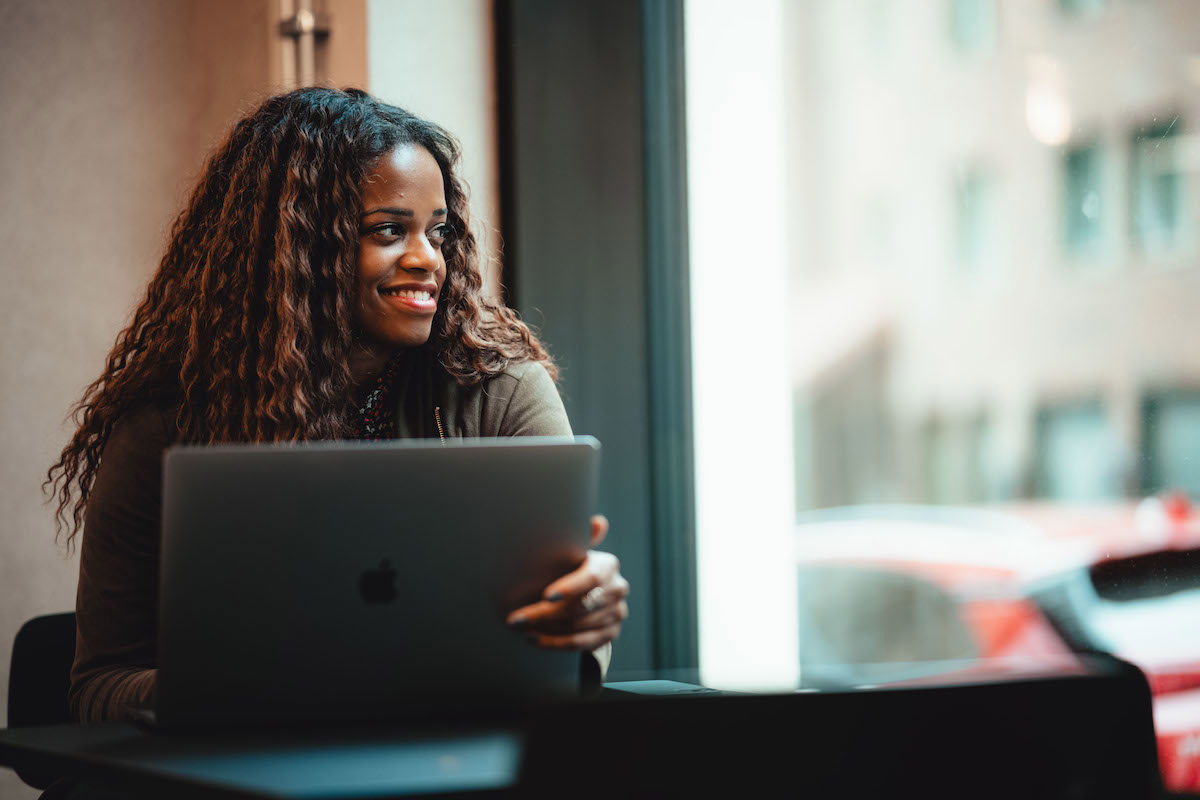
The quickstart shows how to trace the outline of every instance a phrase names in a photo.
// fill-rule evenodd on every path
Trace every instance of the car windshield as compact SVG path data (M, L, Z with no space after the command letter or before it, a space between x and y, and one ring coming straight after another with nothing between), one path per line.
M1160 597L1121 601L1097 599L1090 618L1090 624L1102 649L1122 655L1136 662L1159 665L1194 662L1200 659L1194 639L1185 633L1196 629L1200 618L1200 587ZM1177 631L1180 635L1164 635L1163 631Z
M1200 616L1200 549L1168 550L1098 564L1089 571L1094 594L1086 614L1094 637L1101 648L1156 665L1200 661L1193 636L1183 635L1163 635L1164 630L1182 633L1196 629Z

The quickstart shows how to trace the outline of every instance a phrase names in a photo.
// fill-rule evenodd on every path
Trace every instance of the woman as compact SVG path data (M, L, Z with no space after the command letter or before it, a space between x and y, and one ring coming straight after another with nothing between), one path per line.
M79 428L48 475L69 545L83 529L77 608L78 637L70 691L71 709L82 722L118 718L127 704L151 702L154 693L162 450L171 444L569 434L569 424L554 385L555 368L544 347L511 310L484 297L464 186L455 173L458 147L442 129L359 91L310 88L270 98L237 125L209 161L187 206L174 223L169 246L129 327L119 335L102 375L88 387L76 410ZM512 612L507 622L539 647L584 651L584 667L597 677L627 614L627 585L613 556L592 551L578 569L546 586L542 601ZM603 516L591 520L594 545L608 530Z

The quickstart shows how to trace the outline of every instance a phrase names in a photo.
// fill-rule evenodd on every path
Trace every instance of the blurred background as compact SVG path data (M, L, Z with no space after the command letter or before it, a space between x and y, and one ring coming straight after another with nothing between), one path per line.
M609 543L634 586L633 615L617 648L614 677L687 669L715 686L846 686L879 679L878 665L1010 657L1050 659L1085 650L1115 651L1146 669L1156 694L1161 756L1176 785L1200 787L1200 532L1190 501L1200 496L1200 286L1197 215L1200 204L1200 4L1190 0L634 0L244 0L0 0L0 262L6 291L0 293L0 676L13 634L25 618L72 608L76 562L57 549L38 483L72 430L63 420L132 310L206 153L241 114L272 92L307 83L360 86L442 124L462 140L478 233L488 247L487 283L540 329L563 369L561 388L575 428L604 442L603 507L614 523Z
M1079 652L1112 652L1140 666L1154 691L1160 761L1170 790L1200 792L1200 531L1191 502L1200 495L1200 357L1196 352L1200 274L1196 269L1200 158L1200 4L1185 0L853 0L724 4L685 2L688 176L700 665L705 682L716 685L845 688L981 670L1061 664Z
M805 147L795 152L796 190L805 206L790 259L792 311L797 321L792 368L796 393L796 496L798 508L896 500L974 504L1032 497L1073 502L1130 498L1173 488L1199 494L1200 355L1193 351L1198 291L1196 202L1200 147L1194 124L1200 105L1200 11L1193 2L1105 0L956 0L949 2L800 3L786 6L796 42L805 42L789 97Z

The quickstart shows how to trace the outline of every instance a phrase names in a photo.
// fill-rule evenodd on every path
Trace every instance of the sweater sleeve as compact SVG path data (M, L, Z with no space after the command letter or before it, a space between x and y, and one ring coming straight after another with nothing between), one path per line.
M87 722L122 718L126 704L152 702L156 683L158 582L162 480L161 457L169 442L164 412L147 408L118 421L105 446L88 502L82 539L76 607L77 634L75 659L71 672L69 703L74 718Z

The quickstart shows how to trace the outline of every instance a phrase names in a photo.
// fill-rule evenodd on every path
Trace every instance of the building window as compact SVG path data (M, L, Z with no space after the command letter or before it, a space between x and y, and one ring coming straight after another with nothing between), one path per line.
M1035 490L1038 497L1067 502L1090 502L1114 499L1122 496L1123 480L1120 445L1104 407L1098 400L1044 407L1037 415L1035 453Z
M891 463L887 397L889 354L884 342L874 342L862 350L848 354L836 373L814 383L803 391L804 403L796 405L797 417L794 423L797 432L806 436L811 450L806 454L797 454L797 509L887 501Z
M864 227L866 242L866 254L871 264L878 269L885 269L890 266L895 257L895 232L894 209L886 196L878 195L867 204L865 212Z
M996 199L995 180L984 170L976 168L965 171L956 183L956 261L966 271L977 271L994 251L997 244L996 229Z
M951 40L959 50L968 53L986 53L994 49L997 39L997 12L995 0L950 0L950 28Z
M867 0L863 7L866 16L865 21L866 41L869 51L877 61L885 61L891 46L894 4L889 0Z
M1107 0L1058 0L1059 9L1065 14L1072 16L1092 16L1100 13L1104 11L1107 5Z
M1101 148L1098 141L1066 148L1063 158L1063 220L1064 242L1068 254L1075 256L1090 256L1098 254L1101 249L1104 233L1103 162Z
M1186 207L1187 196L1185 175L1180 167L1179 148L1181 125L1176 117L1170 123L1137 131L1132 137L1130 147L1131 235L1136 245L1150 252L1174 249L1181 244L1189 216Z
M1001 457L1000 433L995 418L982 412L970 420L968 432L969 463L971 480L970 499L975 502L996 502L1012 499L1014 488L1012 478L1006 472Z
M962 504L972 500L972 453L970 449L969 430L961 421L934 417L927 421L923 430L926 480L926 496L929 502L937 504Z
M1147 397L1143 404L1142 429L1143 465L1142 488L1147 494L1181 489L1194 498L1200 498L1200 390L1161 393Z

